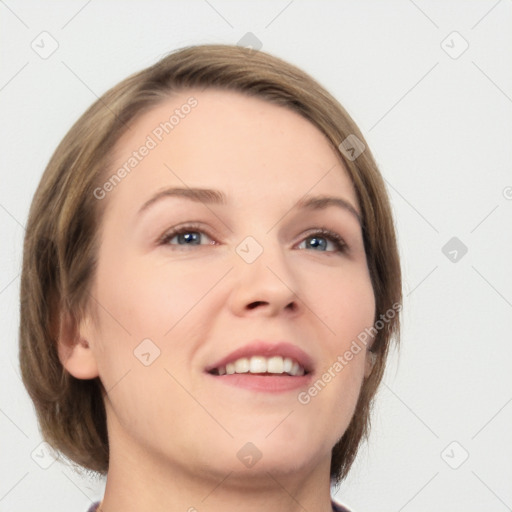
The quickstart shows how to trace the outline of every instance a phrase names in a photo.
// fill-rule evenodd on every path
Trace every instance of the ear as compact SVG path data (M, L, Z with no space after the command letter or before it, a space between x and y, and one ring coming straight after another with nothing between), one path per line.
M365 356L366 357L365 364L365 378L368 378L371 374L375 365L377 358L377 354L374 353L369 350L367 350Z
M98 377L99 373L95 356L86 337L82 336L85 334L88 338L87 332L82 332L75 320L69 312L65 312L60 315L60 321L58 339L58 352L59 358L62 364L67 371L76 378L81 379L92 379Z

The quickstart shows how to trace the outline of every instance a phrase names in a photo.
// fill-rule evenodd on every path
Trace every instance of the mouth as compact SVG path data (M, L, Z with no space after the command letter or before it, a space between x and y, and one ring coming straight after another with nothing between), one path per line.
M305 386L311 381L313 370L312 359L303 351L290 343L282 342L274 344L260 341L256 341L244 347L233 352L213 365L205 369L206 373L218 382L253 391L274 392L280 392L292 390Z
M220 376L224 375L245 374L271 376L302 376L308 373L302 365L297 361L289 357L276 356L268 357L257 355L249 358L243 357L237 359L224 365L214 368L208 372L212 375L216 375Z

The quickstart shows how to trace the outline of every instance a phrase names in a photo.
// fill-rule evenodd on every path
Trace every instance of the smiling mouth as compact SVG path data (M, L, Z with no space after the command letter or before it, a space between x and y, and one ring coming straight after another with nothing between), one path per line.
M297 361L292 358L277 356L266 357L262 356L253 356L249 358L243 357L228 363L224 366L220 366L209 371L210 374L218 376L240 374L250 374L262 376L290 376L294 377L309 374Z

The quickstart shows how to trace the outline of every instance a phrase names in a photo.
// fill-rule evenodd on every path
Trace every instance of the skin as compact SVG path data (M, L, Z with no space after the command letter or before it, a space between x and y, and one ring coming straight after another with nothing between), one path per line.
M233 92L189 90L174 96L140 117L118 144L114 172L162 121L194 95L199 104L103 199L107 207L102 222L97 271L91 289L95 314L85 317L75 329L63 321L59 346L60 359L71 374L82 380L99 376L104 385L111 458L102 511L188 511L192 506L201 512L239 511L241 503L245 510L330 512L330 451L349 425L369 362L364 349L305 406L296 399L302 389L271 394L228 386L204 374L205 367L254 339L287 340L306 351L316 364L313 382L343 354L361 331L372 325L375 313L374 296L367 266L360 224L351 212L334 206L315 211L293 209L293 205L305 195L336 195L359 210L355 191L339 157L320 130L293 111ZM158 202L139 217L139 208L157 192L169 186L215 188L227 195L227 204L207 204L173 196ZM200 245L186 245L176 237L161 245L158 240L172 227L191 221L201 223ZM311 231L323 226L341 235L349 249L340 252L332 241L322 238L326 251L311 243ZM264 249L261 255L250 265L234 249L249 235ZM160 356L146 367L133 352L147 337L160 349ZM249 469L240 462L236 453L249 441L261 451L261 459Z

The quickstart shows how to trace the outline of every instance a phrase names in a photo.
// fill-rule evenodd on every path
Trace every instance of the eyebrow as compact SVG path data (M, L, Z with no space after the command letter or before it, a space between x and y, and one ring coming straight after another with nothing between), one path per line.
M137 215L140 215L156 203L165 198L172 197L184 198L195 202L199 202L207 204L227 204L227 196L222 192L214 189L198 188L186 188L175 187L162 190L158 192L142 205ZM292 209L296 208L310 210L320 210L325 209L331 206L336 206L350 213L355 217L359 224L362 224L361 217L355 207L348 201L339 197L321 195L319 196L313 196L303 197L296 203Z

